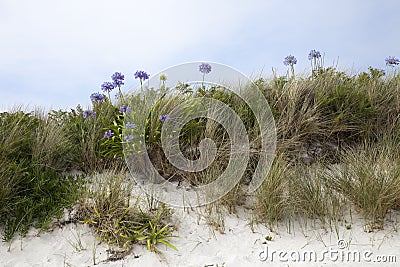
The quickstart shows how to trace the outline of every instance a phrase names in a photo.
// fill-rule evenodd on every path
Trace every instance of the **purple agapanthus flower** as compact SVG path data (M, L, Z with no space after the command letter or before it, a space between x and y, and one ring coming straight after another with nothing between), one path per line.
M309 60L321 58L321 53L319 51L315 50L311 50L308 56L308 58Z
M105 130L104 137L107 137L105 138L109 139L114 135L113 131L109 130L107 130L106 132Z
M389 57L385 59L386 63L387 66L391 66L393 67L395 65L399 65L400 61L400 60L395 57L393 57L389 56Z
M199 65L199 70L201 73L206 74L210 73L212 68L210 64L207 63L203 63Z
M142 81L149 79L149 75L144 71L136 71L135 75L134 73L135 79L139 79L138 78Z
M105 82L101 85L101 89L105 92L110 92L115 88L113 83L109 82Z
M168 114L163 114L165 115L160 116L160 118L159 118L161 122L165 122L168 118Z
M100 102L104 100L104 95L99 93L94 93L90 95L90 98L92 102Z
M124 81L124 74L123 76L120 72L116 72L110 77L112 78L114 87L119 87L124 84L123 79Z
M86 120L86 118L90 118L96 116L96 112L95 112L91 110L87 110L83 111L83 116Z
M289 66L289 65L292 66L297 63L297 59L292 55L290 55L284 58L286 59L283 61L284 65Z
M130 113L131 112L131 108L127 107L129 106L123 105L120 107L120 112L123 113Z
M127 130L136 128L136 125L134 123L128 122L127 122L125 126L125 127Z
M128 143L134 139L134 136L131 134L130 134L126 136L123 136L123 141L127 142Z

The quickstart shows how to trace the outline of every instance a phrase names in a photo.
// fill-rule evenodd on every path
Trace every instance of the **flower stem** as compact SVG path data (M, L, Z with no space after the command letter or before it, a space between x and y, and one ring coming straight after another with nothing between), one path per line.
M118 87L119 91L120 99L121 99L123 103L125 103L124 98L124 97L121 91L120 86Z

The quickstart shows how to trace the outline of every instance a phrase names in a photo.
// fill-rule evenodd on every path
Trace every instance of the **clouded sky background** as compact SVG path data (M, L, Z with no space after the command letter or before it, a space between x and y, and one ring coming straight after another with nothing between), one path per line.
M389 56L400 57L400 36L398 28L400 24L400 1L396 0L248 0L244 1L212 0L191 1L185 0L149 0L145 1L129 0L104 1L100 0L34 0L0 0L0 110L7 110L16 105L61 109L75 108L78 103L86 107L90 105L89 94L100 91L100 85L105 81L109 81L112 73L119 71L126 75L124 91L137 87L139 82L132 77L136 70L144 70L152 74L179 63L202 60L222 63L233 67L250 76L272 76L272 67L277 69L278 74L285 74L286 68L282 63L285 56L291 54L297 57L296 72L305 72L311 67L307 57L310 49L316 49L325 54L325 66L337 64L339 69L352 72L365 71L369 66L386 69L385 58Z

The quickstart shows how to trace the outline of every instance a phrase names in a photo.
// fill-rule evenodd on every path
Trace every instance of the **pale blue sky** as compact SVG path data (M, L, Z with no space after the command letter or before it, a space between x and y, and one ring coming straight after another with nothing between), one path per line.
M265 77L272 76L271 67L276 68L279 74L284 74L286 69L282 62L285 56L292 54L297 57L296 72L307 72L309 67L308 52L314 48L325 54L325 66L337 64L340 69L353 72L364 71L370 66L386 69L385 58L391 56L400 57L400 15L400 0L332 0L328 1L294 0L263 0L232 1L204 0L200 1L170 0L147 1L127 0L104 1L98 0L71 0L67 1L41 0L0 0L0 110L6 110L15 105L41 106L47 109L72 108L80 103L85 107L90 105L89 95L93 92L100 92L100 84L109 80L112 73L119 71L126 75L125 92L139 85L133 76L135 71L141 69L153 74L178 63L203 60L222 63L233 67L250 76L258 76L262 72Z

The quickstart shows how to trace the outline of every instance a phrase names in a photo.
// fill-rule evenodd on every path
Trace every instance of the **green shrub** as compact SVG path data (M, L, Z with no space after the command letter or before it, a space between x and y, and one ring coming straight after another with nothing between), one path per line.
M68 137L72 146L72 162L71 166L75 169L81 170L85 172L92 172L106 168L112 165L117 161L121 164L124 164L121 159L116 159L112 153L108 153L101 145L104 140L104 131L109 128L118 117L118 109L114 107L111 103L104 101L106 102L94 103L93 110L96 114L95 116L84 118L84 110L78 105L76 109L72 109L68 112L64 111L51 111L49 116L58 123L58 125Z

